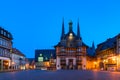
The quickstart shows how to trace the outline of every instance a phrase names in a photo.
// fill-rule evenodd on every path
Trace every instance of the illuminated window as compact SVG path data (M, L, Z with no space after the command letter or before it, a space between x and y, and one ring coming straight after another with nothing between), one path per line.
M42 56L42 54L39 55Z
M48 60L47 56L45 59L46 60Z
M43 57L38 57L38 62L43 62Z

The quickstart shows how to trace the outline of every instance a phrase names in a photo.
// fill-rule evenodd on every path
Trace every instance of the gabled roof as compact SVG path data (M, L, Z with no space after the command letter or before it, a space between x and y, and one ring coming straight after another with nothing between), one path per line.
M87 46L84 42L82 42L82 46L84 46L88 48L88 44Z
M107 39L105 42L101 43L97 46L97 51L107 50L106 49L117 47L116 46L116 44L117 40L116 40L118 36L119 35L116 36L112 38Z
M65 45L63 45L59 42L58 44L53 47L61 47Z
M15 48L12 48L12 54L16 54L22 56L24 56L25 58L25 56L22 52Z

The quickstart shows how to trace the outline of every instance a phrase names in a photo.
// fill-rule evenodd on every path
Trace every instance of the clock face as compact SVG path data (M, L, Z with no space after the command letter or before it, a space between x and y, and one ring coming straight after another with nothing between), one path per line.
M69 36L73 36L73 34L71 32Z
M73 38L73 34L71 32L69 35L69 39L72 40Z

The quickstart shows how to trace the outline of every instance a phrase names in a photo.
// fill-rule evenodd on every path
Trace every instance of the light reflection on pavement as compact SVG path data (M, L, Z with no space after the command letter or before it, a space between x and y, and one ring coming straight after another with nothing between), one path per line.
M33 70L29 70L25 71L13 72L0 73L0 80L120 80L120 72L116 72L102 71L93 71L77 70L65 70L53 71L49 71Z

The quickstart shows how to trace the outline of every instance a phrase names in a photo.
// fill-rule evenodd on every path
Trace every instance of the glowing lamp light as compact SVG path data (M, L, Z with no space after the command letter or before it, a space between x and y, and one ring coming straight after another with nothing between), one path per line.
M103 60L104 63L106 60Z
M94 62L94 64L97 64L97 62Z
M114 62L116 60L114 56L112 59Z
M14 63L16 62L12 62L12 65L16 64Z

